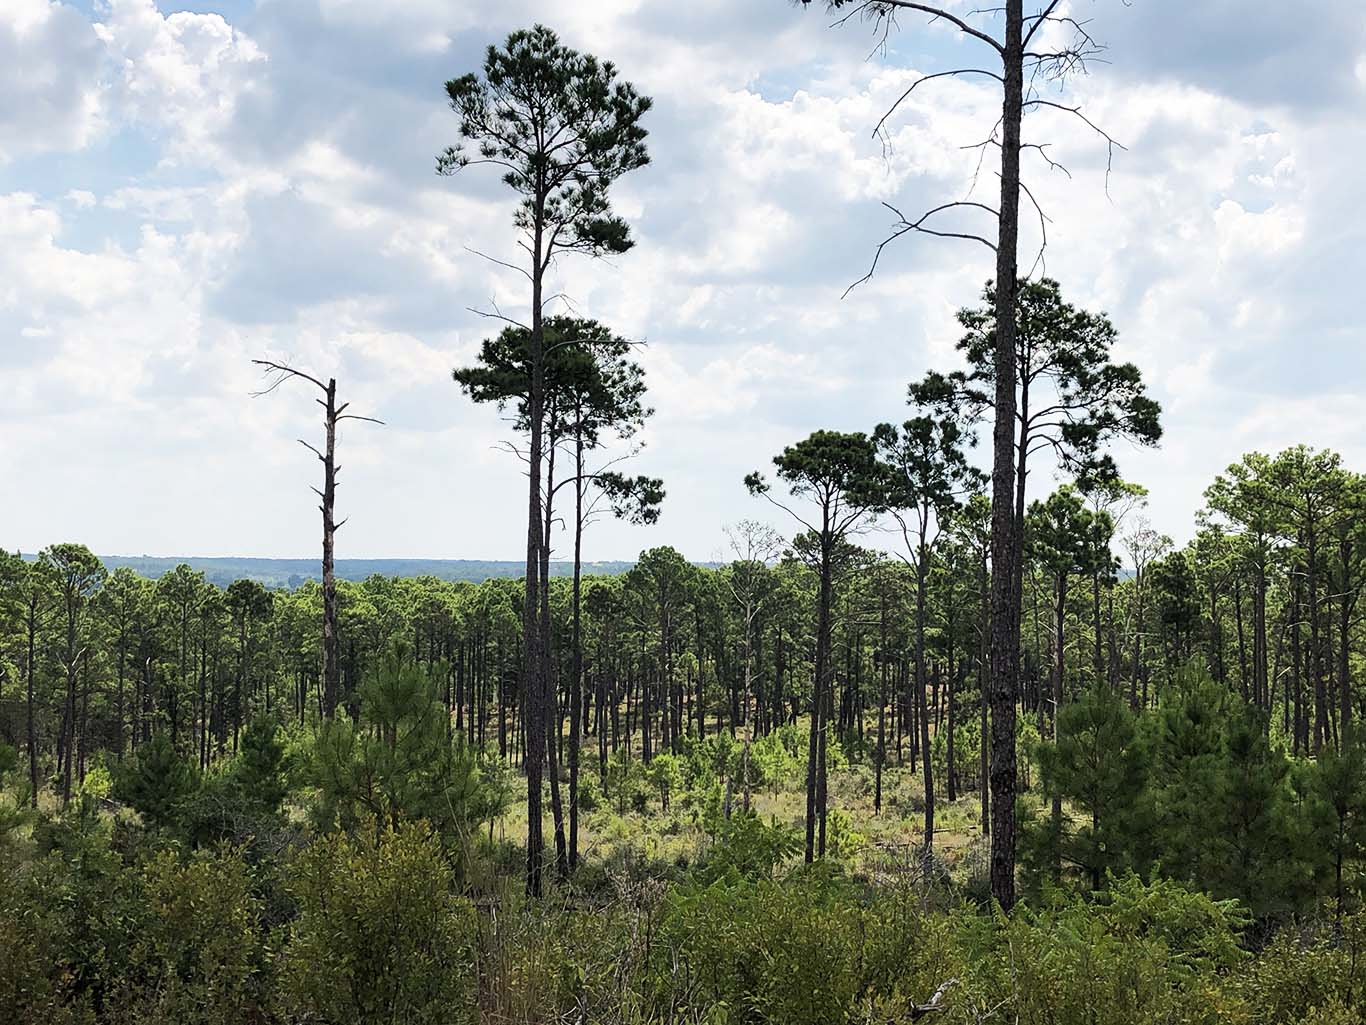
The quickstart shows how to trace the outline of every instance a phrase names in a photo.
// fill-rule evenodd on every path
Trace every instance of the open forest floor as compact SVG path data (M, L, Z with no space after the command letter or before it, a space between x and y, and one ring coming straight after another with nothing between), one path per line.
M629 798L604 793L596 764L581 769L579 843L581 860L591 873L592 867L634 861L653 864L659 872L682 871L704 862L720 835L714 786L706 786L700 794L683 785L672 795L667 810L657 789L642 782ZM830 770L827 857L855 875L886 877L917 864L924 841L924 774L893 758L883 774L882 809L875 810L875 773L868 765L844 763ZM960 884L985 883L987 843L981 829L981 796L975 788L948 802L943 793L937 794L934 849L939 868ZM750 807L759 820L785 827L799 838L803 832L806 797L799 777L772 786L752 787ZM525 801L517 801L493 823L494 838L521 851L525 844L527 825ZM544 826L548 850L554 850L553 824L548 810ZM739 784L733 784L732 813L740 813L743 801ZM543 807L551 808L548 783ZM801 861L800 849L790 859Z

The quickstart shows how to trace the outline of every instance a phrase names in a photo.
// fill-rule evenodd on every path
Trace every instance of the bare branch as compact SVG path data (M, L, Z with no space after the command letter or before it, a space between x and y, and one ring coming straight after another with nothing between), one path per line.
M846 15L843 21L857 13L883 20L891 16L893 9L909 10L930 15L931 23L938 20L944 20L957 27L960 31L989 45L998 53L1004 55L1004 46L990 35L972 26L961 18L944 9L910 0L864 0L850 15Z
M502 314L494 300L490 300L494 312L490 312L473 307L466 307L467 311L486 319L497 320L522 329L523 330L531 330L528 326L516 320Z
M1030 21L1034 22L1024 37L1022 47L1026 50L1030 42L1041 26L1047 22L1062 0L1051 0L1047 8L1039 14L1023 19L1027 22Z
M274 391L282 383L291 377L296 377L309 381L325 392L328 387L320 381L311 375L287 365L268 360L252 359L251 363L264 367L264 373L268 375L273 373L278 375L270 386L262 390L252 393L252 397L259 397Z
M983 75L994 79L999 82L1003 80L1001 75L984 69L968 68L947 71L924 75L914 81L901 95L880 118L871 134L875 137L880 135L885 124L919 85L931 80L947 77L952 77L971 74Z
M1021 150L1037 150L1051 170L1058 170L1065 174L1069 181L1073 176L1068 168L1048 155L1046 151L1050 144L1021 143Z
M1038 98L1025 101L1023 107L1046 107L1072 114L1078 118L1086 125L1107 142L1106 192L1108 196L1108 185L1112 167L1115 149L1126 150L1125 146L1117 141L1107 132L1098 126L1085 115L1080 106L1070 107L1064 104Z
M883 206L895 213L900 220L894 232L877 247L873 261L867 273L847 288L841 298L846 297L855 288L871 279L876 271L880 258L885 247L908 233L917 232L944 238L955 238L977 241L996 252L996 246L984 237L970 233L948 232L925 227L924 222L932 216L945 210L958 207L976 208L987 212L999 218L999 213L993 208L981 203L966 201L955 201L931 209L914 222L909 222L901 212L889 204L883 202Z
M493 264L516 272L521 274L529 280L531 280L531 275L526 269L500 259L491 256L469 246L465 246L466 251L472 254L480 257Z
M1020 188L1034 207L1039 218L1041 233L1041 244L1034 263L1026 277L1032 276L1034 270L1044 263L1045 253L1048 244L1047 231L1047 224L1050 220L1045 214L1029 187L1021 179Z

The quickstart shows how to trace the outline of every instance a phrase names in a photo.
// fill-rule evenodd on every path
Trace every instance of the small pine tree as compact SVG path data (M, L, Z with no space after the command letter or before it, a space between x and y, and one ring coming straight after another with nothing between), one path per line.
M138 811L148 825L160 828L175 823L184 804L197 790L199 785L198 773L190 762L178 754L168 737L160 735L139 747L135 756L125 761L116 774L114 782L114 797Z
M356 725L342 718L324 723L315 742L310 772L320 797L313 811L320 827L355 830L367 824L378 835L385 827L396 831L403 822L425 820L448 838L468 836L479 824L499 814L507 798L499 789L486 785L475 756L452 731L437 682L399 645L390 650L360 688L361 720Z
M1107 873L1118 873L1134 863L1133 838L1142 833L1142 796L1148 774L1148 755L1139 739L1132 713L1113 691L1103 685L1090 688L1080 699L1058 711L1058 741L1039 746L1039 761L1044 793L1069 801L1078 815L1065 819L1053 838L1058 858L1082 873L1093 891L1101 890Z
M1359 862L1366 853L1366 743L1354 728L1345 731L1340 747L1323 749L1315 762L1308 765L1307 782L1308 809L1313 825L1311 847L1318 853L1321 866L1332 879L1336 919L1341 925L1347 888L1347 871L1352 862Z

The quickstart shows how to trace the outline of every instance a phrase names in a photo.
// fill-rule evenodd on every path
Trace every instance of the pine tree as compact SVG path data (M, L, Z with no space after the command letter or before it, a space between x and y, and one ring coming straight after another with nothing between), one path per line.
M1059 860L1080 870L1092 890L1101 890L1107 873L1119 873L1135 864L1134 842L1144 829L1144 791L1149 767L1148 754L1139 737L1134 718L1127 706L1107 685L1099 682L1057 713L1057 741L1039 745L1039 760L1043 793L1070 802L1078 817L1065 819L1059 828L1051 825L1046 828Z

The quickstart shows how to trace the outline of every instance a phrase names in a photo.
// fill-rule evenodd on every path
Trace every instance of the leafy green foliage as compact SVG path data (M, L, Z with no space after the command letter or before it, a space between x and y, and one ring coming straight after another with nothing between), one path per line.
M1091 889L1099 891L1107 874L1116 873L1135 864L1135 843L1144 831L1142 796L1148 772L1147 755L1139 739L1133 717L1124 703L1108 687L1094 687L1058 713L1058 741L1039 744L1038 753L1043 794L1060 796L1072 804L1075 815L1064 823L1062 836L1045 835L1044 849L1056 846L1056 853L1067 864L1078 869ZM1050 830L1051 826L1038 825L1037 830Z
M176 822L183 805L195 792L200 784L197 769L177 752L168 736L159 735L140 746L134 756L126 761L116 774L114 784L114 796L137 810L149 826L164 827Z
M753 813L737 813L722 825L719 836L708 852L696 876L704 884L733 874L751 880L772 879L777 869L801 850L801 838L796 831L775 821L765 822Z
M446 149L437 160L438 172L450 174L473 164L489 163L502 169L504 184L524 197L516 217L517 228L527 232L540 220L547 236L561 249L596 254L624 253L632 244L626 223L611 212L607 189L619 176L648 164L645 129L639 123L652 104L629 84L617 80L615 65L565 47L551 29L539 26L510 33L502 47L488 47L481 74L467 74L446 83L446 93L458 118L461 137L474 145L473 153L463 143Z
M321 828L397 830L402 823L426 820L452 842L463 842L478 826L500 812L507 795L486 785L474 754L450 730L442 698L434 679L401 647L390 649L360 688L361 722L338 719L324 723L315 740L310 777L319 794L314 817Z
M300 853L289 869L287 886L300 911L290 927L281 973L285 984L280 998L287 1013L297 1020L320 1020L341 1025L433 1023L472 1019L472 974L477 927L473 907L456 893L454 878L438 838L421 825L408 824L393 832L383 827L377 835L324 835Z

